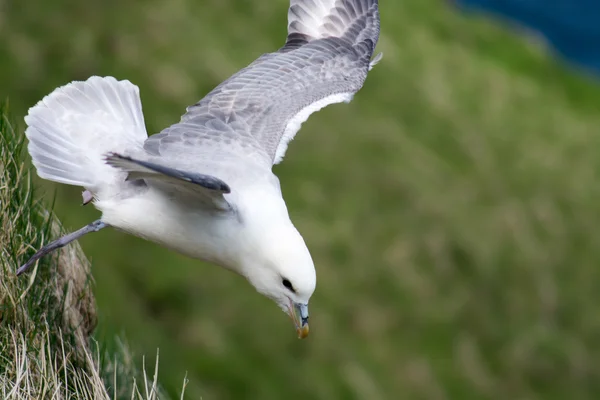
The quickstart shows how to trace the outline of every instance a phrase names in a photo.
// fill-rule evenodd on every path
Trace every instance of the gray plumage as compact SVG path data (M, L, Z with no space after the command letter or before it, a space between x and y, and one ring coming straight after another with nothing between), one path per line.
M292 0L288 16L288 37L285 45L277 52L266 54L219 85L198 103L189 107L180 122L149 138L143 148L152 155L169 158L186 156L195 157L208 153L213 154L244 156L246 160L270 166L277 161L277 152L282 140L292 140L283 136L287 125L301 110L322 99L335 94L353 94L361 88L367 76L372 55L379 36L379 18L377 0ZM309 17L330 5L328 15L323 21Z
M308 303L316 284L316 274L312 258L302 237L292 223L272 166L283 159L288 144L311 113L335 102L348 102L362 86L369 71L381 57L371 58L379 36L378 0L291 0L288 15L288 34L284 45L277 51L264 55L219 85L195 105L190 106L179 122L150 137L146 133L138 88L129 81L118 81L111 77L92 77L84 82L74 82L55 90L30 109L26 118L29 153L40 177L57 182L84 187L83 203L92 202L102 213L101 219L44 247L19 270L21 274L40 257L86 234L110 226L154 242L188 256L216 264L241 274L262 294L274 300L293 320L300 337L308 335Z

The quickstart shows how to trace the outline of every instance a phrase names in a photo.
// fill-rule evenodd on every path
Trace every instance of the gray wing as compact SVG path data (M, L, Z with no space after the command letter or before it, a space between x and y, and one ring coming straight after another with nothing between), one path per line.
M114 153L108 153L105 158L106 163L127 173L127 180L134 180L141 179L152 182L154 186L166 188L168 192L183 192L192 196L195 203L199 200L212 207L219 210L226 211L231 210L231 206L223 196L231 191L228 185L218 178L212 176L191 171L185 171L158 164L121 155Z
M186 158L197 167L207 157L240 160L270 167L282 160L288 143L311 113L335 102L349 101L362 86L370 69L380 58L370 61L379 36L378 0L291 0L288 16L288 36L285 46L274 53L265 54L218 86L197 104L189 107L180 122L149 138L143 146L148 153L181 161Z

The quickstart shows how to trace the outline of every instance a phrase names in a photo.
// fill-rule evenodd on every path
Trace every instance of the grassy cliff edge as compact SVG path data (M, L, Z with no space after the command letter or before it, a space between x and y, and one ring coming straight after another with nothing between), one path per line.
M140 375L135 369L125 345L118 354L105 354L91 337L97 322L95 301L92 290L93 280L90 273L90 264L76 242L39 261L29 274L18 278L15 273L16 269L47 241L62 234L63 228L52 212L35 200L29 172L23 161L24 135L17 130L8 115L8 105L0 105L0 250L0 397L7 400L30 399L100 399L121 398L156 399L161 394L157 383L158 355L153 378L148 380L145 371Z

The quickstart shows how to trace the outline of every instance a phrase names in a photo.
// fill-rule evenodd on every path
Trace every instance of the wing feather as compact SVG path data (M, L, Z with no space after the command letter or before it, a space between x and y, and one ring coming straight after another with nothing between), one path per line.
M178 123L149 138L145 144L146 150L154 155L180 158L187 154L192 160L209 152L214 157L231 157L244 158L269 167L282 160L288 145L310 114L330 104L350 101L352 97L363 85L368 72L379 59L371 60L379 35L378 0L291 0L288 16L288 35L285 45L276 52L266 54L222 83L196 104L189 107Z
M185 171L152 162L132 158L114 153L108 153L105 158L107 164L128 174L127 180L133 180L142 179L157 186L168 185L172 190L185 191L188 193L193 194L195 198L201 200L215 208L224 211L229 211L231 207L223 195L231 192L230 188L225 182L218 178L213 176L190 171Z

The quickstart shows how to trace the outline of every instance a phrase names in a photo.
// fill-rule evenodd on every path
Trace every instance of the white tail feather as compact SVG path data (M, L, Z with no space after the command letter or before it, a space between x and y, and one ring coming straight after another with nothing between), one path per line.
M119 171L105 164L102 156L111 151L126 152L141 147L147 138L138 87L126 80L118 81L112 77L92 77L83 82L77 81L56 89L30 109L25 121L28 126L25 133L29 141L28 149L39 176L45 179L72 185L82 186L96 193L102 185L110 184L120 175Z

